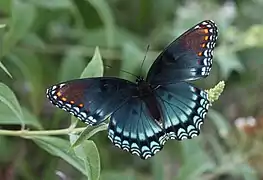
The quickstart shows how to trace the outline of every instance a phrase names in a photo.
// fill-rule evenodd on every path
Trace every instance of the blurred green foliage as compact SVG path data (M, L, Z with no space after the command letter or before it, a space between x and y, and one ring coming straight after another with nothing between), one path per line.
M138 180L142 179L167 180L223 180L234 179L255 180L263 178L263 149L262 132L263 122L262 103L263 51L263 1L259 0L248 1L242 0L236 1L208 0L186 1L164 0L137 0L131 1L115 0L0 0L0 69L0 180L64 179ZM82 77L103 76L115 76L135 80L128 74L119 70L121 69L137 75L144 56L147 45L151 45L143 69L145 74L160 50L190 27L205 19L212 19L217 23L219 30L219 41L216 48L212 72L208 78L197 82L199 87L206 89L214 86L220 80L226 80L226 89L218 101L214 102L203 127L203 132L199 137L183 142L169 141L161 152L150 160L144 161L112 146L107 137L106 126L102 125L95 129L87 127L68 114L52 106L46 98L45 91L49 85L63 81ZM254 117L254 124L242 117ZM80 132L82 138L80 144L77 139ZM114 68L102 67L106 64Z

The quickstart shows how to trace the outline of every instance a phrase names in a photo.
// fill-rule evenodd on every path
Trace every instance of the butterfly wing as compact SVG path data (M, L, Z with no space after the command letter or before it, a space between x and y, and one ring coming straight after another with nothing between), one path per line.
M131 153L139 156L143 159L149 158L153 156L159 151L161 150L163 146L167 139L166 135L162 128L154 121L152 119L149 115L148 110L144 101L137 97L131 99L117 111L112 114L111 119L108 130L108 136L114 145L122 149Z
M72 114L82 121L90 125L96 125L100 123L108 117L110 117L110 120L108 130L108 136L114 145L139 156L143 159L146 159L152 156L162 149L167 137L162 128L152 120L148 113L147 107L142 99L140 99L137 85L129 81L117 78L103 78L96 78L80 79L66 82L55 85L47 89L47 98L56 106Z
M90 125L96 125L100 123L105 120L108 116L128 101L128 99L132 97L133 92L136 88L136 84L126 80L117 78L97 77L99 78L90 78L74 80L58 84L51 87L47 89L47 96L51 103L64 110L69 112L82 121Z
M151 84L161 84L172 83L180 81L193 80L208 76L212 66L213 51L215 46L218 35L218 30L215 23L210 20L205 20L191 28L186 32L170 44L157 58L151 67L148 73L146 80Z
M156 96L158 101L161 106L164 117L164 127L165 131L170 139L178 139L176 140L190 139L195 136L198 136L200 132L200 128L203 123L205 117L208 110L210 104L208 98L208 94L204 91L195 87L189 83L183 82L179 82L179 83L163 85L158 87L155 91Z

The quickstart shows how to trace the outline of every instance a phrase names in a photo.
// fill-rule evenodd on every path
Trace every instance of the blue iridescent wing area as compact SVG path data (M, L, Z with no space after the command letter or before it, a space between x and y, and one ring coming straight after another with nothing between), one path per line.
M129 100L132 96L133 91L136 89L136 84L126 80L117 78L98 77L98 78L79 79L61 83L56 85L54 85L47 89L47 96L51 103L60 108L72 114L79 119L85 123L91 125L96 125L100 123L106 119L109 115L115 111Z
M208 98L208 94L204 91L195 87L188 83L184 82L180 82L175 84L169 84L158 87L155 91L157 99L161 106L164 118L164 128L167 135L170 139L174 139L178 140L189 139L193 138L194 136L198 136L200 132L200 128L204 121L207 112L210 105Z
M149 158L153 156L162 149L163 146L167 139L165 132L160 125L155 122L149 115L149 113L145 103L138 97L135 97L131 99L117 111L111 115L111 119L108 130L108 136L114 145L122 149L131 153L139 156L143 159Z
M213 51L215 46L218 35L218 30L216 25L213 21L209 20L205 20L191 28L165 48L163 52L159 55L151 67L148 73L146 80L151 84L159 85L162 84L174 83L180 81L186 81L199 79L199 78L208 76L212 66Z

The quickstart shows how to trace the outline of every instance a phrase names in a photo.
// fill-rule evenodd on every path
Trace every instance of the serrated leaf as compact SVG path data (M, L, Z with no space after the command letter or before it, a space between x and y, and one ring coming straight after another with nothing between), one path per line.
M83 160L84 164L85 164L86 172L88 175L88 179L94 180L98 180L100 176L100 159L98 150L94 142L90 140L84 140L81 145L78 146L73 148L75 152L75 153L79 158ZM71 143L75 142L78 137L77 135L72 134L71 133L70 138Z
M21 124L21 122L9 107L2 103L0 103L0 124L13 125L17 125ZM30 125L38 129L42 129L42 127L37 118L38 117L36 117L26 109L24 108L22 108L23 117L23 121L25 124L26 125Z
M11 22L9 30L4 36L3 43L4 44L3 49L3 56L4 56L9 53L13 46L15 46L19 41L21 39L28 33L33 23L36 16L36 11L34 6L33 5L20 0L13 0L12 3L12 8L11 6L12 11Z
M10 109L16 116L19 120L21 125L24 126L25 124L23 118L23 114L19 103L16 98L15 94L13 92L9 87L2 83L0 83L0 101L8 107L10 108Z
M32 137L32 140L40 147L52 155L55 156L59 157L63 159L74 167L86 176L88 177L89 174L87 173L85 165L83 161L75 155L75 153L71 151L69 151L70 147L70 142L60 138L47 136L34 136L36 137Z
M87 126L85 130L81 132L81 133L74 143L72 143L72 147L75 147L79 145L84 141L90 138L97 133L101 131L107 130L108 126L108 124L101 124L95 127L93 126Z
M81 75L81 78L98 77L104 76L103 75L103 62L100 54L99 49L100 48L96 47L95 52L92 59L89 63L84 70Z
M212 109L210 109L208 115L207 115L209 118L215 125L216 126L219 133L221 137L226 137L229 133L231 131L231 127L226 118L224 118L221 114L216 111Z

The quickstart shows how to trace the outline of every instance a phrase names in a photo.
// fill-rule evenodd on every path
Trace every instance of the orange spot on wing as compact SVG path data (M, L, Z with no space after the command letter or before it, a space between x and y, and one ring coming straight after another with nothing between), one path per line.
M202 56L202 52L200 52L199 51L198 56Z
M208 40L208 36L206 36L203 38L207 41Z
M206 45L205 43L200 46L204 48Z
M80 108L84 107L84 104L80 103L82 104L79 104L79 107L82 107Z
M61 92L57 92L57 96L61 97L60 96L62 95Z
M204 33L207 34L208 34L209 30L208 32L208 29L204 29Z
M61 98L62 101L66 101L67 99L64 97Z
M70 101L71 105L72 104L76 103L74 101Z

